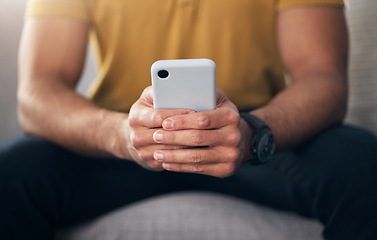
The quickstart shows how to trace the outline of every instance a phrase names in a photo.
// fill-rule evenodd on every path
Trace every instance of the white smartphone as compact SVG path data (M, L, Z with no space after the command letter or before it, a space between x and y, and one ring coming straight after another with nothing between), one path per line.
M179 108L186 109L191 109L197 111L204 111L216 109L216 65L211 59L180 59L178 60L161 60L154 63L151 68L154 109L175 109Z

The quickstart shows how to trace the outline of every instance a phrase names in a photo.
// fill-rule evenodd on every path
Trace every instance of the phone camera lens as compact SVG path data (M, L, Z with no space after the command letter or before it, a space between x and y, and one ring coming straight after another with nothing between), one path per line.
M162 70L158 71L158 76L163 79L167 78L169 76L169 72L166 70Z

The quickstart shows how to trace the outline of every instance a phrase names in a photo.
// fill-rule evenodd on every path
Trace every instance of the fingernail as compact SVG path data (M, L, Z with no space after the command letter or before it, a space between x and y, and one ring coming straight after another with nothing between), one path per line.
M154 155L154 159L160 162L162 162L164 158L164 155L160 152L155 152Z
M170 170L171 166L171 164L167 163L163 163L162 166L164 169L169 170Z
M164 121L163 124L163 128L168 129L172 129L174 126L174 121L170 119L168 119Z
M161 131L156 131L153 136L154 140L154 141L159 142L161 142L163 139L163 135Z

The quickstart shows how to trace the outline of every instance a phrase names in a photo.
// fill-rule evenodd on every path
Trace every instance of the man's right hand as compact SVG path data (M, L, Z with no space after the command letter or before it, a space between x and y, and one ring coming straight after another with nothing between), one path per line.
M153 155L156 150L169 149L176 149L183 148L183 146L157 144L153 139L153 135L157 128L162 128L162 122L167 118L178 115L188 114L194 112L193 110L183 109L167 109L159 110L153 108L153 92L151 87L147 87L143 92L140 98L135 102L130 111L128 119L123 121L119 137L115 143L113 153L116 157L123 158L130 158L145 168L152 170L159 171L164 170L161 163L154 159Z

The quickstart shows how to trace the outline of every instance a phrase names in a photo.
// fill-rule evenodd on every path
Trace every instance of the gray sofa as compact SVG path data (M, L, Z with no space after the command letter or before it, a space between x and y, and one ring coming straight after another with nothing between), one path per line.
M321 224L313 220L303 218L293 214L274 210L232 197L213 193L201 192L183 192L164 195L149 199L127 206L81 226L60 233L57 240L118 240L122 239L133 240L191 240L195 239L210 240L309 240L320 240L322 228Z
M126 206L83 225L60 232L57 237L58 240L94 240L101 239L105 240L126 239L132 240L139 239L147 240L192 239L244 239L261 240L265 239L284 240L304 239L308 240L321 239L322 226L317 221L303 218L291 213L281 212L228 196L204 192L184 192L159 196ZM377 0L348 0L349 7L347 11L351 36L350 83L350 101L347 122L365 127L377 133L377 32L375 28L377 21L375 13L377 6ZM17 124L16 115L16 67L17 45L22 23L23 1L18 1L4 2L0 2L0 8L8 8L7 12L0 16L0 23L14 23L11 28L4 24L0 25L0 76L1 80L0 95L0 141L4 140L19 133L20 129ZM84 93L87 86L96 74L90 56L82 82L79 88L79 92Z

